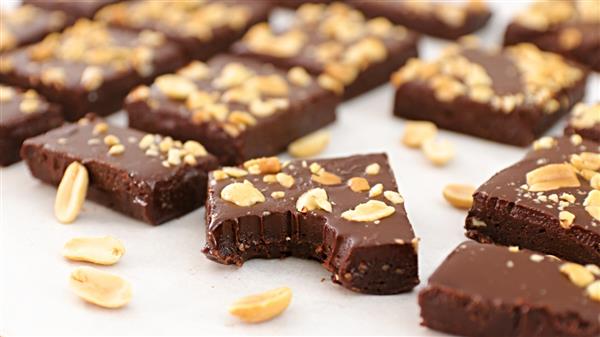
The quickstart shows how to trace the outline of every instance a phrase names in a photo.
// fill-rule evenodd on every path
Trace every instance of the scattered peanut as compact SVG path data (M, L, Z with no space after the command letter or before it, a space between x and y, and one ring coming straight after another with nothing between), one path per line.
M408 147L417 148L421 147L425 141L435 138L437 131L437 127L434 123L426 121L407 121L404 129L404 133L402 139L402 143Z
M330 140L330 135L327 131L321 130L323 131L318 131L298 139L290 144L288 147L288 153L294 157L307 157L316 155L322 152L328 144Z
M76 219L80 212L86 196L89 180L87 169L81 164L77 162L72 162L67 168L58 187L54 209L56 218L62 223L71 223Z
M259 294L249 296L239 299L229 307L229 312L243 321L250 323L257 323L269 320L281 314L290 304L292 297L292 290L286 287L282 287Z
M106 237L91 237L75 238L68 241L65 245L62 253L65 258L76 261L83 261L103 265L111 265L117 263L121 257L125 253L125 249L120 241L107 235Z
M585 287L591 283L595 280L594 276L587 268L582 265L575 263L566 263L560 266L560 272L564 274L569 278L571 282L579 287Z
M476 188L470 185L458 184L449 184L444 187L443 191L443 195L446 200L453 206L457 208L466 209L472 208L473 200L473 194Z
M455 154L455 148L453 144L445 140L437 142L433 139L428 140L424 141L421 148L426 157L430 160L431 163L437 166L443 166L447 164L454 158Z
M78 267L70 274L70 285L72 290L81 298L89 302L105 308L118 308L123 306L130 302L132 296L131 285L127 281L116 275L93 268L89 267Z

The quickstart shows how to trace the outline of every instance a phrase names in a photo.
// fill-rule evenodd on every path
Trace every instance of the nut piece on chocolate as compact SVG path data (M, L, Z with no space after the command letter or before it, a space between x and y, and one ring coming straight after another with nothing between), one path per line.
M600 103L587 105L583 103L579 103L572 110L568 125L565 130L565 134L570 135L577 134L584 138L586 138L600 143Z
M403 25L412 30L437 37L448 39L456 39L464 35L470 34L483 27L491 17L491 12L483 0L471 0L464 3L454 3L430 2L426 0L412 1L378 1L350 0L349 3L370 17L376 17L383 16L395 23Z
M96 12L105 6L114 3L121 1L122 0L94 0L76 1L72 0L68 1L62 0L23 0L23 3L32 5L50 10L56 10L64 12L65 14L74 19L85 18L92 18Z
M149 87L143 86L136 89L128 96L125 106L129 116L129 123L131 127L149 132L169 135L178 139L194 139L204 144L210 152L216 155L223 164L238 164L250 158L273 155L282 151L293 141L335 121L335 109L340 99L334 93L320 87L316 79L299 67L286 71L252 59L226 55L219 55L206 64L196 60L174 74L161 76Z
M241 41L233 45L232 50L238 54L251 56L263 61L287 68L298 66L305 68L309 72L319 76L319 83L324 87L343 95L344 99L349 99L368 91L386 82L393 71L405 63L408 58L417 56L417 35L404 27L394 25L386 18L365 19L362 13L342 3L334 3L330 5L309 3L301 6L296 10L291 24L285 29L274 28L266 23L257 24L247 33Z
M600 143L584 140L578 136L557 138L545 137L534 143L534 149L521 161L497 174L479 188L474 195L474 203L466 220L466 236L481 242L517 246L538 251L583 264L600 264L600 174Z
M584 64L596 71L600 71L600 2L592 0L558 0L554 1L543 1L535 2L526 9L518 14L513 21L507 28L504 38L504 44L509 45L525 42L530 42L545 50L561 54L568 58Z
M124 98L134 86L151 81L155 76L175 69L184 63L183 57L175 44L167 41L161 33L145 31L139 33L108 27L104 23L94 22L83 19L61 33L54 33L49 35L42 41L28 47L4 53L0 65L0 81L36 90L49 99L65 107L65 119L73 121L90 112L106 115L120 109Z
M432 121L439 127L503 143L521 146L528 145L570 110L573 105L583 98L587 74L583 69L565 60L559 55L540 51L532 44L522 44L499 51L490 51L479 48L477 42L466 38L461 45L450 45L434 62L413 59L392 76L392 83L397 87L394 110L394 115L402 118Z
M164 33L166 37L179 45L185 51L189 58L205 61L216 54L227 50L232 43L242 37L245 32L253 25L261 21L267 20L272 4L267 1L239 2L203 1L194 2L187 1L128 1L109 6L103 9L96 15L97 19L124 28L139 30L149 29Z
M457 247L431 276L427 287L419 293L419 304L421 308L422 325L440 331L456 335L469 336L596 336L600 333L600 300L598 296L600 269L595 265L584 266L565 262L556 258L513 247L486 245L473 242L464 242Z
M60 31L68 25L69 21L64 13L57 11L48 11L29 5L25 5L12 9L3 8L0 12L0 52L4 52L10 50L42 40L47 35L54 32Z
M409 291L419 283L417 259L418 240L415 236L403 205L404 200L397 191L397 185L385 154L370 154L333 159L303 161L299 160L282 163L275 157L250 160L240 168L227 167L210 173L206 213L207 225L207 242L204 251L208 258L220 263L241 265L251 258L279 258L289 256L319 260L330 272L334 282L354 291L373 294L391 294Z
M59 126L64 122L59 107L54 104L49 103L32 89L25 92L17 88L0 85L0 166L7 166L21 160L19 153L21 145L25 139L41 134L51 129Z
M100 119L93 116L88 116L73 124L69 124L40 136L26 140L20 152L33 176L49 184L58 185L67 167L71 162L76 161L84 165L89 173L88 199L145 222L156 225L181 216L201 206L206 199L207 173L217 167L216 159L206 151L202 145L194 141L183 142L160 136L109 125Z

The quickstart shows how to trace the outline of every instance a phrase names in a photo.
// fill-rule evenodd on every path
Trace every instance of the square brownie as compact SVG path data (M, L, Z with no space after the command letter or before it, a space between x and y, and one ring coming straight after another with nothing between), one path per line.
M25 92L17 88L0 85L0 166L7 166L21 160L19 153L21 145L25 139L41 134L53 128L60 126L63 122L62 115L58 106L47 101L33 90L29 90Z
M513 245L538 251L583 264L600 264L600 174L600 143L584 140L578 135L568 137L556 138L546 137L534 142L534 149L524 159L512 166L498 173L480 187L474 194L474 202L466 220L466 235L475 240L486 243L491 242L506 245Z
M161 32L170 40L178 44L186 53L190 59L205 61L218 53L226 51L233 42L241 38L246 31L253 25L259 22L267 20L270 11L273 6L269 1L250 1L244 2L222 1L200 1L196 2L184 1L150 1L139 0L118 3L104 8L97 13L96 19L107 22L118 27L137 30L153 30Z
M507 247L481 244L473 242L464 242L453 251L430 277L427 287L419 293L419 304L421 308L422 325L450 334L466 336L570 336L597 336L600 332L600 279L600 269L595 265L584 266L572 263L566 263L554 257L541 255L528 250L521 250L517 247Z
M572 110L568 124L565 130L565 134L569 135L576 134L588 139L598 142L600 142L600 103L587 105L583 103L579 103Z
M29 4L49 10L56 10L64 12L65 14L74 19L85 18L92 18L96 12L106 5L113 4L122 0L86 0L82 1L66 0L23 0L23 4Z
M479 48L477 41L465 40L463 44L448 47L439 58L431 62L414 59L393 75L392 82L397 88L394 107L394 116L410 119L430 121L443 128L503 143L521 146L527 146L569 111L574 104L581 100L584 94L587 74L584 70L558 55L541 51L531 44L522 44L495 51Z
M217 167L217 161L197 142L180 142L167 137L144 133L136 130L112 126L93 116L88 116L75 123L66 125L42 135L26 140L22 148L21 153L33 176L48 184L58 185L68 165L74 161L84 165L89 173L89 186L86 197L92 200L122 213L150 224L157 225L185 214L201 206L206 199L207 179L208 172Z
M446 39L455 39L474 32L483 27L491 17L491 12L484 1L474 0L461 3L418 1L381 1L359 0L349 0L349 4L355 7L369 17L385 17L395 23L424 34Z
M133 128L171 136L180 139L194 139L204 144L210 152L217 156L221 163L238 164L250 158L277 154L293 141L335 121L335 112L339 99L335 93L320 86L315 78L299 67L286 71L252 59L228 55L219 55L206 63L195 61L175 74L161 76L149 87L143 86L133 91L126 100L125 108L129 116L129 125Z
M417 256L418 240L415 236L408 218L391 169L386 154L370 154L331 159L303 161L299 160L282 163L275 157L255 159L244 163L243 168L225 167L210 174L206 211L207 237L204 251L208 258L220 263L241 265L251 258L279 258L289 256L319 260L325 268L333 273L332 280L346 288L359 292L374 294L391 294L409 291L419 283Z
M62 105L66 120L75 121L89 112L105 115L120 109L124 98L131 89L137 85L150 82L155 76L175 69L184 64L184 58L177 46L167 40L161 33L146 31L138 33L110 27L103 23L81 19L75 25L68 28L61 34L52 34L39 43L3 54L0 66L0 81L25 88L33 88L50 100Z
M256 25L246 34L242 40L234 44L232 48L233 52L242 55L251 56L263 61L287 68L301 66L314 75L319 75L319 81L344 94L344 99L352 98L370 90L386 82L392 72L412 57L416 57L418 36L402 26L394 25L385 18L366 19L362 13L342 3L334 3L330 5L309 3L301 6L296 10L289 26L284 29L264 23Z
M48 11L29 5L25 5L10 9L3 9L0 12L0 53L39 41L49 34L63 30L71 22L63 12L57 11Z
M525 42L533 43L543 50L554 52L581 63L596 71L600 71L600 2L592 0L576 0L570 1L561 0L549 2L547 1L535 2L518 14L512 22L507 27L504 38L504 44L509 45Z

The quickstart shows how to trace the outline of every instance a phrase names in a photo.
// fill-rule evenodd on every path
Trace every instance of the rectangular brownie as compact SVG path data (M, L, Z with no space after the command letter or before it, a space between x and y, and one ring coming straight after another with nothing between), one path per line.
M332 159L302 161L298 160L282 163L275 157L255 159L244 163L243 168L225 167L210 174L206 211L207 237L204 251L208 258L220 263L241 265L247 260L254 258L279 258L289 256L319 260L325 268L333 273L332 280L346 288L359 292L374 294L391 294L409 291L419 283L417 256L418 239L414 235L386 155L381 153Z
M319 81L340 92L344 91L344 99L352 98L370 90L386 82L392 72L412 57L416 57L418 36L402 26L394 25L384 18L366 19L362 13L342 3L335 3L330 5L309 3L301 6L296 10L289 26L284 29L264 23L256 25L241 40L232 46L233 53L250 56L286 68L297 66L303 67L312 74L319 76Z
M29 5L25 5L10 9L3 8L0 12L0 53L39 41L49 34L63 30L71 22L63 12L57 11L48 11Z
M541 255L528 250L521 250L517 247L507 247L481 244L473 242L464 242L453 251L430 277L427 287L419 293L419 304L421 308L422 325L450 334L466 336L537 336L570 337L597 336L600 332L600 269L595 265L585 266L564 262L554 257Z
M593 0L560 0L549 2L545 1L539 2L534 2L518 14L508 26L505 33L504 40L505 45L511 45L524 42L530 42L545 50L561 54L568 58L581 63L596 71L600 71L600 2Z
M73 124L69 124L40 136L26 140L22 148L21 153L33 176L48 184L58 185L68 165L74 161L83 164L89 173L89 185L87 197L92 200L122 213L150 224L157 225L185 214L201 206L206 198L207 178L208 172L217 167L216 159L205 151L201 144L194 142L182 142L166 137L109 125L97 117L89 116Z
M485 2L480 0L472 0L460 3L420 1L383 1L361 0L349 0L349 4L355 7L369 17L385 17L395 23L403 25L415 31L436 37L447 39L455 39L474 32L483 27L491 17L491 12Z
M442 52L439 58L431 62L414 59L392 76L392 82L397 88L394 107L394 116L410 119L430 121L443 128L503 143L521 146L528 145L569 111L574 104L581 100L584 94L587 74L583 69L555 54L544 52L529 44L522 44L495 51L480 49L476 41L467 41L460 45L452 45Z
M160 76L150 87L142 86L133 91L126 100L125 108L128 113L130 126L137 129L168 135L180 139L195 139L206 145L208 150L219 158L220 162L228 164L239 163L251 158L277 154L293 141L335 121L335 108L340 100L335 93L322 87L303 69L298 67L288 71L251 59L227 55L219 55L206 63L195 61L175 74Z
M56 10L64 12L65 14L74 19L85 18L92 18L96 12L106 5L113 4L122 0L82 0L78 1L72 0L23 0L23 4L29 4L49 10Z
M196 2L184 1L150 1L138 0L123 2L108 6L98 12L96 19L107 22L118 27L136 30L154 30L163 33L166 37L179 45L186 53L190 59L205 61L216 54L227 50L232 43L242 37L245 32L253 25L259 22L267 20L272 4L268 1L253 1L243 2L221 1L200 1Z
M576 134L588 139L598 142L600 142L600 103L592 104L587 105L583 103L578 103L573 109L570 116L568 124L565 130L565 134L569 135Z
M30 90L24 92L20 89L2 85L0 85L0 166L7 166L21 160L19 153L22 143L26 139L43 133L62 124L63 120L61 112L58 106L48 102L34 91Z
M50 35L39 43L3 54L0 66L0 81L25 88L33 88L50 100L62 105L66 120L76 120L89 112L105 115L120 109L124 98L131 89L137 85L150 82L155 76L175 69L184 64L183 56L175 44L167 41L161 33L146 31L139 33L108 27L103 23L82 19L62 33Z
M600 174L600 143L584 140L579 136L557 138L545 137L534 143L534 149L524 159L512 166L498 173L480 187L474 194L474 202L466 220L466 236L481 242L513 245L538 251L583 264L589 263L600 264Z

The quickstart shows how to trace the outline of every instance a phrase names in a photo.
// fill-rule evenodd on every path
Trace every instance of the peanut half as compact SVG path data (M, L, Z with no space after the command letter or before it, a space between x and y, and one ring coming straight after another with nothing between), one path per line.
M132 295L131 286L129 282L116 275L93 268L89 267L78 267L70 274L70 285L72 290L80 297L84 300L102 307L109 308L118 308L123 306L130 302Z
M54 209L56 218L62 223L71 223L76 219L80 212L87 193L89 178L87 170L83 165L78 162L72 162L67 168L59 185L56 196Z
M436 166L444 166L450 162L455 156L456 151L454 145L448 141L444 140L440 141L437 141L433 139L429 139L424 141L421 148L423 152L430 162Z
M413 148L418 148L422 146L425 141L435 138L438 130L435 124L431 122L425 121L408 121L405 126L404 131L402 138L402 143L407 146Z
M65 245L62 253L65 258L76 261L83 261L103 265L112 265L118 262L121 257L125 252L125 249L122 243L118 240L109 236L103 237L89 237L75 238L68 241Z
M290 304L292 297L292 292L290 288L284 287L281 288L273 289L260 294L252 295L239 299L229 307L229 312L243 321L250 323L257 323L269 320L281 314Z
M476 188L470 185L458 184L449 184L444 187L443 191L443 195L446 200L453 206L457 208L466 209L472 208L473 200L473 194Z
M290 144L288 147L288 151L291 156L296 157L307 157L316 155L322 152L328 144L330 140L330 136L329 132L322 130L323 131L318 131L298 139Z

